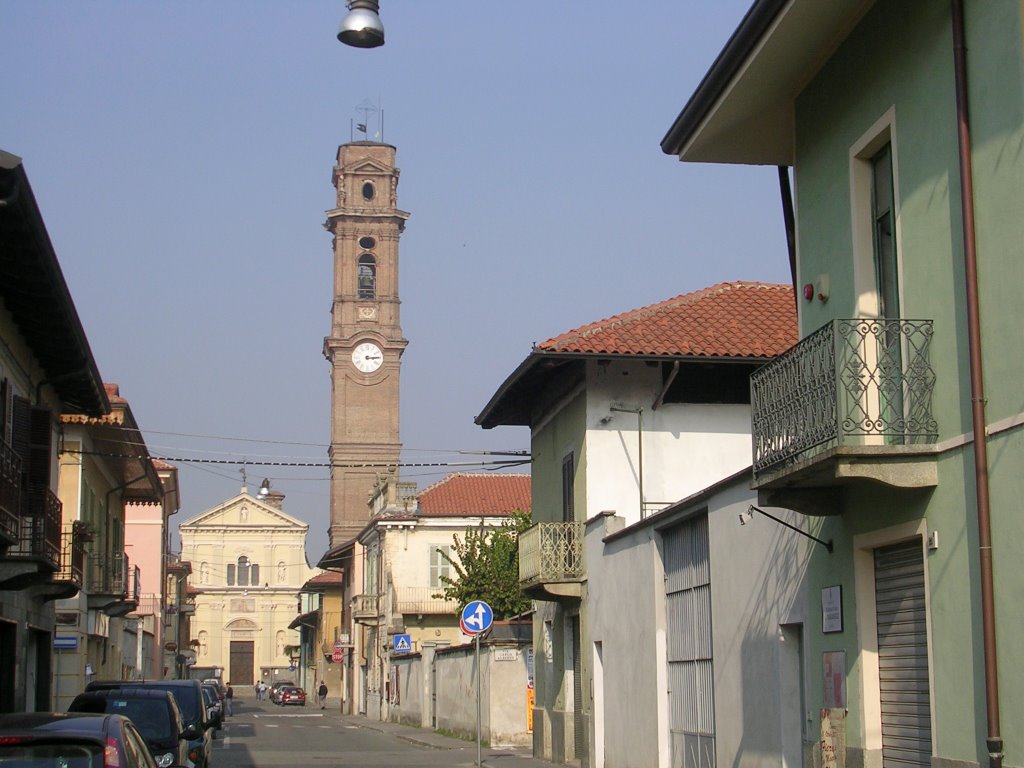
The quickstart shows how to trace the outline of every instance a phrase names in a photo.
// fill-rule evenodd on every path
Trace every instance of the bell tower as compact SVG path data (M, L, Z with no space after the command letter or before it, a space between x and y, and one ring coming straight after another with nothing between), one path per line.
M332 177L336 192L336 208L327 211L326 229L333 235L333 293L331 330L322 350L331 367L331 478L329 543L332 548L354 537L369 519L367 501L377 477L398 464L401 445L399 441L399 387L401 355L408 343L400 328L399 269L399 240L409 214L397 208L398 170L395 146L371 141L357 141L339 146Z

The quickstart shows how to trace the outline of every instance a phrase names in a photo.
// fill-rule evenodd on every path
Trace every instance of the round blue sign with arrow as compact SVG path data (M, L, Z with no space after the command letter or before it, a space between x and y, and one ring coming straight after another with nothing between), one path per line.
M467 604L462 610L460 618L460 626L463 632L468 635L478 635L489 629L493 622L493 611L487 603L481 600L475 600Z

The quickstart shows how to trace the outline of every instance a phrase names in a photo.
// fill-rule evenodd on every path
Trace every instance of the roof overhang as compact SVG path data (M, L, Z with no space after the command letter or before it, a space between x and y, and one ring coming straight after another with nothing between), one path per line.
M289 629L298 629L302 626L317 628L319 625L319 620L320 609L315 610L297 616L289 625Z
M587 360L626 360L639 362L717 364L727 365L752 362L759 363L767 362L767 358L694 356L690 355L627 354L618 352L564 352L535 349L502 384L473 422L486 429L502 426L531 426L535 416L544 409L544 405L566 396L585 380L585 365Z
M663 151L688 162L700 162L786 166L794 164L795 99L876 0L756 0L660 143Z
M324 569L336 569L350 567L354 553L355 547L357 540L353 538L338 545L328 550L317 563L317 567Z
M110 405L97 367L22 163L21 158L0 150L0 301L6 308L45 374L44 383L51 386L62 402L64 411L99 416L109 411Z

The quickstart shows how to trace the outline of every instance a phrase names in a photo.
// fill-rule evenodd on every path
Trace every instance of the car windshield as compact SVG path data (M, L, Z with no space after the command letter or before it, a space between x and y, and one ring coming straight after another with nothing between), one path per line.
M104 760L104 751L100 744L89 742L42 742L35 741L31 743L6 743L0 746L0 766L24 768L50 768L54 766L61 766L65 768L102 768Z
M167 702L158 700L127 697L111 697L102 698L83 698L72 703L71 711L101 714L118 714L129 718L147 741L166 741L172 737L171 722Z

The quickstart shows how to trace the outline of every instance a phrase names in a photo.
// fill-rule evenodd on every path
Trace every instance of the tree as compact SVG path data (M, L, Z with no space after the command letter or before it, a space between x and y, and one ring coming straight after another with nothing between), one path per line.
M501 620L524 613L530 608L531 602L521 589L519 583L518 552L518 536L531 525L531 514L517 509L498 527L481 526L466 531L464 537L455 534L451 555L441 552L456 574L452 577L442 576L441 580L444 585L443 597L456 601L463 606L474 600L483 600L491 606L496 620Z

